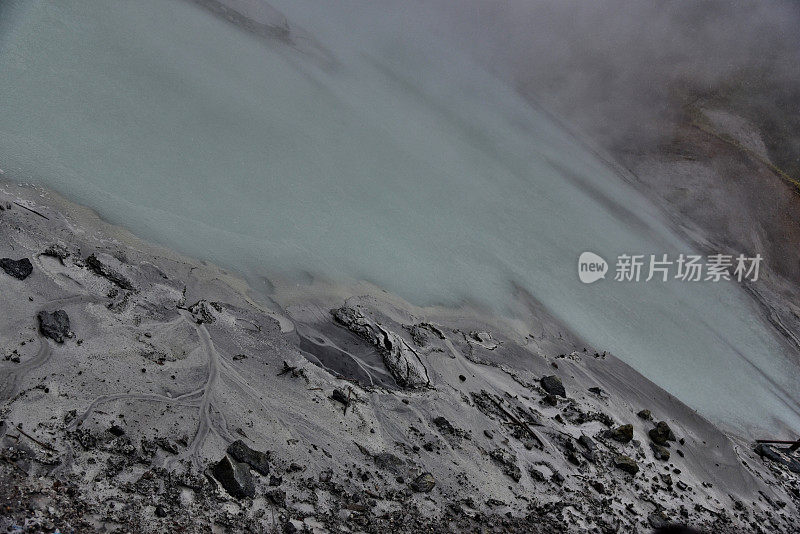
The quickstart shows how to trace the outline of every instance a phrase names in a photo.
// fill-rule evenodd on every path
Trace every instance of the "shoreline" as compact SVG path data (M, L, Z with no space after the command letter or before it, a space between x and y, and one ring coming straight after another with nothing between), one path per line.
M526 321L487 316L476 309L417 308L369 283L346 286L319 282L298 288L274 282L274 307L240 278L210 264L143 241L126 230L102 221L95 213L45 189L7 184L0 186L4 208L0 222L7 231L2 256L30 257L34 271L25 281L2 277L10 318L4 329L4 359L0 372L15 384L0 406L0 441L5 449L0 476L9 482L0 497L12 521L86 532L117 528L149 532L178 525L190 532L248 528L262 532L307 528L315 532L416 530L456 525L459 530L479 530L500 522L508 532L622 528L636 533L674 521L730 533L764 524L789 533L800 506L788 457L760 458L746 439L724 432L616 358L583 344L528 299ZM269 451L269 477L243 467L242 480L225 481L215 468L238 439L256 451ZM65 309L75 336L58 343L37 334L36 313ZM676 441L653 442L657 421L664 421ZM27 507L32 495L43 495L44 513L30 515ZM250 480L254 494L234 497L236 485ZM57 481L72 489L72 495L52 489Z

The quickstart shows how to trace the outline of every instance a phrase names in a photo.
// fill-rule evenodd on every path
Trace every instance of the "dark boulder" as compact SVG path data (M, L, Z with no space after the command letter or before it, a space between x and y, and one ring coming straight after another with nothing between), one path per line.
M653 452L654 456L657 460L668 461L671 455L670 451L666 448L660 445L652 443L650 445Z
M634 475L639 472L639 467L636 461L629 457L624 455L618 455L614 460L614 466L623 471L632 475Z
M561 380L558 376L553 375L549 375L541 378L540 383L542 388L549 394L555 396L560 396L566 398L566 393L565 389Z
M63 343L65 337L71 337L69 317L64 310L58 310L51 313L44 311L40 311L37 316L39 324L39 329L42 335L52 339L58 343Z
M251 467L261 475L268 475L270 467L269 464L269 455L263 452L252 449L241 440L236 440L227 447L227 453L234 459L239 462L245 463Z
M645 420L652 420L652 416L651 411L647 409L643 409L637 413L637 416Z
M230 495L238 499L248 497L252 498L255 494L255 486L253 477L247 464L237 462L226 455L212 467L211 474L223 487Z
M421 474L413 480L410 484L411 489L415 492L427 493L431 491L435 485L435 479L431 473L427 472Z
M614 440L622 443L626 443L630 442L633 438L633 426L630 424L626 424L618 427L614 429L607 431L607 435Z
M9 275L20 280L23 280L31 274L33 269L32 265L29 259L25 258L18 260L13 260L9 258L2 258L0 261L0 267Z
M668 441L675 441L675 437L668 424L664 420L657 423L656 427L650 430L648 434L652 441L659 445L666 445Z

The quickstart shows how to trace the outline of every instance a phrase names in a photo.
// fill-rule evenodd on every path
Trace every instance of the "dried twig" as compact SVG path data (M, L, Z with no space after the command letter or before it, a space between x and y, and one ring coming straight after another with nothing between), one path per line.
M41 213L18 202L14 201L14 204L39 216L47 220L49 220L49 218Z
M513 423L519 426L528 432L539 444L544 449L544 444L540 437L530 428L526 422L522 421L505 409L493 396L489 395L490 400L508 417L510 418Z
M41 441L32 436L24 431L21 427L17 426L16 429L20 433L41 446L51 451L56 452L60 452L48 444Z
M0 459L4 460L4 461L12 466L18 470L24 475L27 475L27 472L14 462L5 456L0 456Z

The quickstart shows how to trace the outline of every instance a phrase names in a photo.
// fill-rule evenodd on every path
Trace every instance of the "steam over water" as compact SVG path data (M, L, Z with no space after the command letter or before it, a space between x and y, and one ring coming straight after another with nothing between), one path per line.
M367 279L418 304L454 304L468 299L504 312L514 282L526 289L572 329L599 348L610 350L698 411L732 428L778 430L784 425L800 426L795 371L789 352L759 320L753 305L733 283L579 283L576 270L577 255L589 249L612 261L619 253L690 253L650 205L585 148L505 86L439 37L428 17L413 12L414 3L398 2L406 11L370 2L277 1L274 5L305 31L292 46L255 36L187 1L101 1L71 2L5 2L0 11L0 166L7 176L52 187L145 237L250 276L307 272L336 279Z

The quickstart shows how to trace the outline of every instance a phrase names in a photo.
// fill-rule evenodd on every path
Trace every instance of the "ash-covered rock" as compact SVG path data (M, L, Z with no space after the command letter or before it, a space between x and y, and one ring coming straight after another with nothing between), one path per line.
M0 268L2 268L5 273L19 280L24 280L33 272L33 266L28 258L22 258L18 260L14 260L10 258L2 258L0 261Z
M58 343L63 343L64 339L71 337L70 322L68 315L64 310L57 310L51 313L46 311L41 311L37 314L37 318L39 325L39 329L42 335L52 339Z

